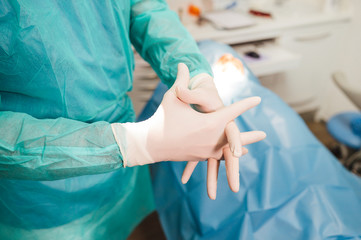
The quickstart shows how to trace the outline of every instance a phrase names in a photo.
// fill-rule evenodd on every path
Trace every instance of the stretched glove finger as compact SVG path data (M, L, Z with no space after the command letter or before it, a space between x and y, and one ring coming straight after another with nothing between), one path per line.
M254 143L262 140L266 138L266 133L262 131L250 131L248 132L243 132L239 133L240 141L242 145L246 145Z
M227 106L215 112L208 114L211 114L216 118L224 122L229 122L233 120L240 115L246 111L256 106L261 102L261 98L259 97L250 97L232 104L233 105Z
M216 198L217 188L218 176L220 164L220 161L217 160L213 158L209 158L207 164L207 192L210 199L215 200ZM243 156L247 154L248 153L248 149L244 147L242 147L242 150Z
M216 199L217 185L218 173L219 169L220 161L217 160L213 158L209 158L207 162L207 189L208 195L210 199L214 200Z
M183 184L186 184L190 178L190 177L192 174L198 163L198 161L191 161L193 162L188 162L183 172L181 180Z
M191 161L193 162L188 162L183 172L181 180L183 184L186 184L189 180L192 174L198 163L198 161ZM249 152L247 148L243 147L242 148L242 156L246 155ZM220 162L218 160L217 163L217 173L216 177L211 177L211 179L216 179L217 181L218 175L218 171ZM208 177L208 173L209 173L207 168L207 179ZM211 170L212 174L214 174L213 171L215 170ZM207 189L208 187L208 179L207 181ZM211 183L211 187L213 185L215 184ZM209 158L212 159L211 161L215 160L212 158ZM210 195L209 197L212 199ZM211 195L214 196L216 195ZM209 166L208 167L209 169ZM213 166L212 167L213 169ZM215 188L216 190L216 187Z
M234 157L241 157L242 155L242 145L241 136L238 128L234 121L232 121L228 123L225 130L226 135L230 148L231 151Z
M226 147L223 149L224 153L225 163L227 178L230 189L234 192L238 192L239 190L240 183L239 182L239 159L236 157L234 157L229 148L230 147Z
M249 151L247 148L243 147L242 148L242 156L246 155Z

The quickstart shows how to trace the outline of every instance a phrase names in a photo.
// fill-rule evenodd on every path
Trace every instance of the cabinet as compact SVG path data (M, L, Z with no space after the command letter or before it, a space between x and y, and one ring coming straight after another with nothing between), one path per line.
M350 24L352 17L352 9L349 7L337 12L331 13L323 13L294 17L286 16L273 19L257 19L257 25L243 29L238 29L227 31L222 31L214 29L210 26L198 26L192 25L187 27L196 40L202 40L206 38L233 45L270 40L274 41L277 46L294 54L300 56L299 65L291 70L287 69L281 70L270 75L259 75L260 80L263 85L276 93L298 113L312 112L317 111L317 117L320 119L327 119L329 114L327 112L329 98L327 89L332 87L331 74L339 69L341 62L341 58L344 46L340 44Z
M261 80L262 83L283 98L283 100L300 113L319 110L323 107L323 99L327 97L325 89L330 84L331 74L336 71L339 63L340 49L337 39L341 36L343 23L332 24L324 24L317 26L310 26L284 31L278 39L279 44L285 48L302 56L299 66L292 70L281 73L274 77L273 81L267 82L267 78Z

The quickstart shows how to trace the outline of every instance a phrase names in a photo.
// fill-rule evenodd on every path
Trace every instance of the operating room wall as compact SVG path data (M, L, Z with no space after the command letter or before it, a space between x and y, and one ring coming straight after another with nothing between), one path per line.
M337 63L336 69L345 73L350 84L361 90L361 0L351 0L353 11L353 16L351 21L343 30L342 28L343 34L339 39L337 48L340 48L338 59L333 60ZM333 82L330 75L329 82L325 88L326 93L322 102L322 106L318 115L320 119L327 120L334 115L346 111L358 111L357 107L341 92Z
M354 13L353 16L352 21L346 35L344 39L344 43L340 42L340 44L346 44L348 47L347 52L340 57L343 59L341 68L344 69L349 78L349 81L356 85L357 85L361 88L361 0L352 0Z
M353 21L349 30L350 36L347 38L348 44L346 45L350 46L348 54L343 55L347 60L344 61L346 66L344 66L350 76L350 81L353 81L354 84L358 84L361 89L361 0L353 0L354 4L354 12Z

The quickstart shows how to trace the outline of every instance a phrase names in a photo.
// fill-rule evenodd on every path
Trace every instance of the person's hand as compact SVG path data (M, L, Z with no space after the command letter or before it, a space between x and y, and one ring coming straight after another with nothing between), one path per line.
M171 89L166 92L162 101L159 107L153 116L145 121L137 123L127 123L123 124L119 123L112 124L113 132L122 154L125 165L130 166L140 165L163 161L198 161L210 158L220 160L223 154L223 149L228 143L224 132L227 124L243 112L257 105L260 101L259 97L248 98L223 108L211 113L201 113L195 110L187 103L182 100L179 96L179 90L187 87L189 83L189 71L185 64L179 64L178 69L178 75L176 81Z
M239 192L239 163L238 158L248 152L248 150L242 146L259 141L265 138L264 132L256 131L244 133L240 133L233 120L226 125L226 135L229 145L223 148L223 154L225 161L227 179L231 190L235 192ZM182 89L179 94L184 101L193 104L194 108L201 112L213 112L225 106L219 96L212 77L207 74L199 74L192 79L189 88L191 89ZM219 161L213 158L209 158L207 165L207 188L208 196L212 199L216 199L217 183L219 165ZM186 183L192 174L198 162L188 162L182 176L182 182Z

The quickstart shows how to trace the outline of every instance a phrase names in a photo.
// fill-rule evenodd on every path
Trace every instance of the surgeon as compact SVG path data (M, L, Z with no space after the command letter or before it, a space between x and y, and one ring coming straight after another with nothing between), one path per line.
M261 100L257 97L248 98L224 108L213 83L210 67L197 48L196 44L164 1L100 1L92 0L66 1L2 0L0 4L0 97L0 239L125 239L134 227L149 213L154 210L154 206L148 170L144 165L164 161L197 161L208 159L211 164L209 195L215 199L217 166L219 160L225 156L228 168L227 173L232 191L237 191L239 187L237 164L244 145L260 140L265 137L263 132L240 133L232 120L245 111L257 105ZM170 88L155 114L144 122L134 123L135 115L127 92L132 91L132 72L134 68L134 60L131 45L149 62L158 75ZM192 164L185 172L188 179L193 169Z

